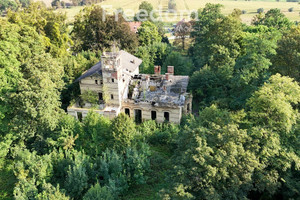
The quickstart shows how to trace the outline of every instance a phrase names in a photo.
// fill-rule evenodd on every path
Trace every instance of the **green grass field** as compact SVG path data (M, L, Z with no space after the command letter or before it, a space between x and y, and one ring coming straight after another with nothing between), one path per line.
M234 8L247 11L247 13L241 16L243 22L249 24L254 16L255 16L258 8L264 8L265 12L272 8L278 8L290 19L294 21L300 21L300 14L299 16L300 9L300 5L296 2L284 2L282 1L278 2L274 0L262 1L244 1L240 0L236 1L222 0L177 0L177 10L195 10L199 8L203 8L206 3L218 3L224 5L223 12L224 14L228 14L232 12ZM111 12L116 9L122 8L128 16L133 16L137 11L140 4L143 0L122 0L124 1L116 0L107 0L99 4L109 12ZM162 9L162 16L161 20L167 22L175 22L182 19L188 17L187 13L181 16L174 16L174 14L168 13L167 10L168 0L148 0L154 7L156 9ZM68 9L59 9L59 11L66 12L69 21L73 21L74 17L83 7L75 7ZM293 12L288 12L288 9L292 7L294 8ZM129 13L129 10L134 11Z

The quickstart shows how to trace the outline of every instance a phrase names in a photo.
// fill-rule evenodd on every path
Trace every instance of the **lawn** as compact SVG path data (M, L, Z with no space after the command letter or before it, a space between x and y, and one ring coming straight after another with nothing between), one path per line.
M300 5L296 2L287 2L265 1L232 1L210 0L201 1L197 0L185 0L183 1L179 1L182 5L184 1L188 7L191 8L199 8L204 7L206 3L210 2L211 3L219 3L223 5L224 5L223 12L224 14L228 14L232 12L234 8L247 11L247 14L242 15L241 17L243 22L249 24L254 16L255 16L258 8L264 8L265 12L272 8L279 8L286 16L292 20L296 21L300 21L300 17L299 15L300 9ZM292 7L294 8L293 12L288 12L289 7L290 8ZM183 5L180 6L183 7Z
M241 16L243 22L249 24L254 16L255 16L258 8L264 8L265 12L272 8L278 8L290 19L294 21L300 21L300 14L299 16L300 9L300 5L296 2L284 2L282 1L278 2L274 0L262 1L244 1L240 0L236 1L222 0L176 0L177 6L177 10L195 10L199 8L203 8L206 3L218 3L224 5L223 12L224 14L228 14L232 12L236 8L241 10L245 10L247 13ZM115 9L122 8L128 16L133 16L137 11L140 4L143 0L122 0L124 1L116 0L107 0L99 4L109 12L107 13L112 13ZM156 9L161 9L162 21L175 22L188 17L186 13L182 16L174 16L174 14L166 12L168 4L168 0L148 0L154 7ZM68 17L68 21L73 21L74 17L83 7L74 7L67 9L58 9L58 11L66 12ZM288 12L288 9L292 7L294 8L293 12Z

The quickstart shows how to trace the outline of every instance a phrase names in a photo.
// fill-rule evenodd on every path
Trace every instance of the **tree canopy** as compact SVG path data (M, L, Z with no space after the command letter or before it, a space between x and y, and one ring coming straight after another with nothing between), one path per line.
M134 17L134 20L137 21L153 21L153 19L157 18L157 16L154 9L152 4L146 1L144 1L139 5L139 9L138 11Z
M126 50L130 52L134 51L138 44L137 38L135 34L131 32L129 26L125 21L122 15L114 16L105 15L105 11L99 6L91 6L93 7L88 7L81 11L75 18L74 27L72 32L73 38L75 44L74 49L75 51L88 50L96 50L103 51L110 48L115 41L120 45L120 49Z
M151 23L153 22L145 21L147 22L143 22L141 26L138 30L139 41L140 45L145 46L151 45L152 44L156 42L160 42L162 39L155 24Z
M15 12L8 12L8 20L13 23L20 24L24 24L35 28L36 32L42 35L44 40L44 44L47 48L47 52L51 53L55 57L60 57L65 56L68 52L70 45L72 45L72 41L70 38L68 28L66 24L66 15L62 13L58 12L58 13L52 11L46 8L46 6L41 2L30 3L29 7L21 11Z

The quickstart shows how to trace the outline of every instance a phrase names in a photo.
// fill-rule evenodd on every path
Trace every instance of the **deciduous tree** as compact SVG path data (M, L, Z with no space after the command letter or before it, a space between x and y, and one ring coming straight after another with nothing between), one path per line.
M97 183L89 189L85 195L84 194L83 200L96 200L94 199L103 200L111 200L115 199L112 193L107 186L101 187L102 186L98 183Z
M293 27L283 34L282 38L278 41L278 48L276 49L277 55L271 58L272 64L271 69L273 73L279 73L285 76L288 76L294 78L299 82L300 82L300 32L300 26L298 25Z
M138 36L139 42L141 46L146 46L151 45L157 42L161 42L161 37L156 26L152 22L146 21L147 22L143 22L141 26L138 30Z
M180 53L173 51L167 56L163 64L162 71L163 72L167 72L167 66L174 66L174 74L177 75L190 75L194 68L193 64L190 58L182 56Z
M127 115L123 113L122 113L117 116L117 117L113 119L111 127L111 131L110 134L112 135L113 139L113 144L116 149L120 149L120 150L124 149L132 144L134 137L136 133L135 124L131 118Z
M252 24L257 25L263 25L281 30L285 30L290 28L292 24L292 22L282 13L281 13L280 9L276 8L275 9L271 9L265 14L260 14L255 17L252 22Z
M139 10L137 14L134 16L134 20L137 21L153 21L153 19L157 18L157 16L155 12L152 4L146 1L143 1L139 6Z
M136 34L130 31L129 25L125 21L121 14L117 16L113 16L107 15L103 9L99 6L93 6L86 8L78 14L75 18L74 27L72 32L73 34L73 38L75 43L74 47L75 51L79 52L83 50L102 51L111 47L114 41L119 42L121 49L126 50L130 52L134 51L138 44Z
M293 79L276 74L276 75L271 76L267 83L266 83L257 91L253 95L248 101L247 104L250 108L249 115L251 119L257 125L261 125L267 127L276 131L286 133L290 132L297 119L298 111L293 108L293 105L297 105L300 100L300 87L297 82L293 81Z
M194 23L192 32L191 33L191 37L195 40L189 51L192 56L194 60L195 65L198 69L202 67L206 64L210 66L210 61L215 59L212 57L214 56L213 51L216 45L220 47L228 49L229 55L231 58L235 59L239 56L240 50L240 42L242 31L242 25L239 18L237 17L235 12L231 15L225 17L221 12L222 5L218 4L206 4L205 8L199 11L198 16L198 20ZM225 60L222 64L226 64Z
M251 95L255 91L269 78L270 74L269 68L272 64L270 60L272 56L276 54L276 50L277 41L280 35L277 31L271 31L267 30L263 32L253 33L247 33L243 40L242 39L243 45L244 53L236 59L236 63L234 69L234 73L231 85L231 94L233 99L231 107L235 109L243 107L246 101Z
M47 136L48 132L56 127L60 113L60 91L63 86L62 75L63 77L63 70L61 65L47 53L45 53L45 48L42 37L32 28L26 25L20 25L12 24L6 21L1 20L1 36L0 43L4 45L0 45L1 67L1 72L3 79L1 90L1 109L3 118L1 124L6 128L1 130L9 130L18 135L18 140L23 139L27 140L34 139L38 139L37 145L45 144L44 136Z
M38 33L42 35L44 40L44 44L47 48L47 52L51 53L52 56L57 57L62 57L68 55L68 50L72 44L71 40L68 33L69 31L67 27L66 20L66 15L62 13L56 12L47 8L42 2L34 2L36 3L31 3L29 7L21 11L15 12L8 12L8 20L13 23L20 24L25 24L34 28Z
M175 31L174 29L176 39L181 42L182 46L183 51L185 48L185 43L186 39L190 34L192 26L190 22L187 22L183 20L179 22L175 28Z

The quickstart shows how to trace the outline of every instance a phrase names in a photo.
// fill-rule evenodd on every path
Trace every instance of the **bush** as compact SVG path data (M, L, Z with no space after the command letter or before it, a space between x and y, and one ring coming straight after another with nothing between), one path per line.
M194 68L194 66L192 60L189 58L184 56L178 52L173 51L173 52L169 54L166 58L164 63L162 67L162 72L165 73L167 72L167 66L174 66L174 74L177 75L189 75L193 72Z
M145 184L148 177L145 175L147 171L149 171L150 167L150 163L149 158L151 154L151 152L149 146L145 143L141 143L139 149L133 148L127 148L125 154L124 167L126 169L127 173L127 181L130 187L131 186L136 186L141 184Z
M85 190L88 189L88 176L86 168L81 163L72 167L70 165L68 170L66 180L64 186L67 192L67 194L73 198L77 197L81 197Z
M49 183L47 183L44 181L42 185L42 192L38 194L36 199L39 200L50 199L48 200L52 199L65 200L69 200L69 197L65 196L65 194L64 193L60 191L59 186L55 187Z
M142 136L147 138L151 136L159 127L158 127L159 125L153 120L146 120L148 121L144 121L139 127L138 125L138 130L141 134Z
M173 124L162 124L162 127L161 127L155 131L154 132L149 138L149 142L152 144L156 145L157 144L163 145L168 144L173 144L173 138L178 134L179 130L178 126Z
M82 92L81 96L80 96L83 102L85 103L89 103L93 105L93 106L98 104L98 94L96 92L89 90L85 90L87 91Z
M154 144L159 144L164 145L168 143L168 142L172 137L170 133L165 131L161 132L162 131L158 131L150 137L149 140L150 143L156 145Z
M136 125L132 119L127 115L123 113L122 113L112 120L111 130L110 133L113 139L113 144L111 145L115 147L114 148L119 150L123 150L127 147L131 146L134 139L136 135Z
M246 10L242 10L242 14L246 14L248 12Z
M288 9L289 12L293 12L294 8L292 7Z
M101 155L104 150L108 147L109 147L109 142L111 142L112 138L110 134L109 134L111 123L111 121L107 118L98 114L98 113L91 111L90 111L84 119L83 122L82 131L80 132L78 140L76 140L76 147L80 147L82 149L89 155L93 156L97 155Z
M263 13L264 12L264 8L259 8L258 10L257 8L257 13Z
M4 137L0 137L0 142L1 140L0 145L0 171L2 167L3 165L4 167L4 162L5 158L9 152L10 147L12 143L12 136L13 135L9 134L8 135Z
M102 188L98 182L96 185L91 187L85 195L84 194L83 200L92 200L96 199L103 200L111 200L115 199L112 193L109 189L109 188L105 186L103 187Z

